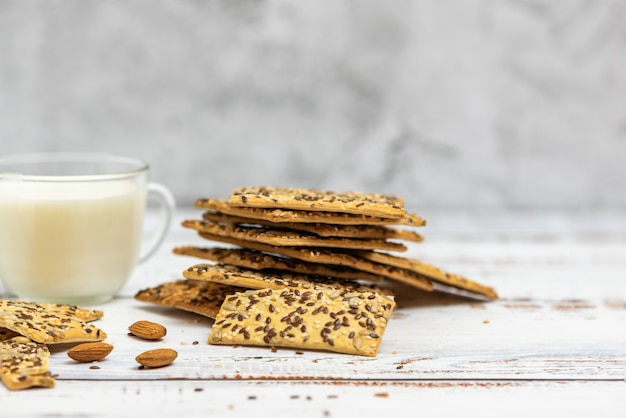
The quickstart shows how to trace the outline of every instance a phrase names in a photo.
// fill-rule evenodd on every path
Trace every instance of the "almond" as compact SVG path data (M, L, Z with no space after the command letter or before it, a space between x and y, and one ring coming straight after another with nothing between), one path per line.
M143 321L138 321L132 324L129 328L131 334L140 338L150 340L158 340L162 338L166 335L166 328L162 325L153 322L142 320Z
M105 358L113 349L113 345L102 342L93 342L89 343L85 343L77 345L71 348L67 353L69 357L76 361L84 363L89 362L99 361Z
M143 366L153 368L166 366L172 363L176 359L178 354L175 350L168 348L161 348L159 349L149 350L142 353L135 358L137 362Z

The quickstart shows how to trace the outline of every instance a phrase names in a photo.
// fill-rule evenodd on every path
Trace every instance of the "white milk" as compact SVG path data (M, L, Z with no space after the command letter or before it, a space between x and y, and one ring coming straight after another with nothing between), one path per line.
M146 195L142 187L134 181L129 179L121 181L78 183L30 183L18 181L0 182L0 276L10 291L21 297L36 300L75 300L78 304L88 299L105 299L118 292L136 265L140 244ZM85 297L86 289L91 296Z

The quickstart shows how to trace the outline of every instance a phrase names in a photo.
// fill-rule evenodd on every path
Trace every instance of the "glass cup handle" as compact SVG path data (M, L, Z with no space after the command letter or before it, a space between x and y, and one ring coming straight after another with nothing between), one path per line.
M140 255L138 262L141 264L150 258L158 249L163 242L169 230L173 218L175 207L175 198L168 188L161 184L157 183L148 183L147 190L148 194L156 198L161 208L162 218L160 228L155 232L146 246L146 250Z

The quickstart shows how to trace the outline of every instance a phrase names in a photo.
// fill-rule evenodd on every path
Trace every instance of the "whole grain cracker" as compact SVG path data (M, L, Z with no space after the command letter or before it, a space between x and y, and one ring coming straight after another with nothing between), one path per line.
M64 305L60 304L44 303L40 302L38 304L41 308L45 310L62 314L76 319L82 321L87 322L91 322L102 318L104 314L102 310L94 310L73 305Z
M423 218L415 214L406 213L402 216L398 218L385 218L381 217L364 215L360 213L356 214L302 210L278 209L272 208L234 207L229 205L227 200L215 198L201 198L196 200L195 205L197 208L206 209L220 213L253 219L270 221L276 223L317 223L339 225L400 225L418 227L425 226L426 222Z
M191 219L182 221L182 226L202 232L218 235L236 238L242 240L258 242L276 246L321 247L352 249L378 249L390 251L406 251L407 247L401 243L397 243L380 239L360 239L325 237L321 237L309 233L275 229L264 227L259 227L238 225L227 223L219 223L203 220L195 220Z
M497 299L498 295L493 288L481 284L456 274L448 273L435 266L424 263L416 259L411 258L397 257L393 255L384 253L369 251L358 252L358 256L370 261L403 269L414 272L438 283L460 289L479 294L491 299Z
M96 314L87 314L85 310L73 306L44 304L19 300L0 299L0 327L9 329L36 342L48 344L75 342L103 341L106 337L106 333L93 325L79 318L85 315L89 318Z
M315 211L349 213L390 218L400 218L405 214L403 199L394 196L375 193L347 192L338 192L323 190L281 187L257 187L246 186L234 188L228 200L229 206L242 207L276 208Z
M203 219L210 221L221 223L244 224L254 224L276 228L283 228L311 233L323 237L336 237L366 239L390 239L420 242L424 240L423 236L413 231L406 230L383 225L343 225L316 223L304 223L290 222L278 223L270 221L225 214L217 212L206 211L203 215Z
M20 334L6 328L4 328L0 327L0 341L6 340L20 335Z
M211 318L215 318L226 296L245 290L242 288L214 282L195 280L180 279L175 281L163 283L154 287L141 290L136 293L134 297L137 300L162 306L172 307L194 313Z
M356 292L325 289L311 290L296 288L289 288L280 290L265 289L242 292L228 297L222 306L209 335L209 344L247 345L296 348L302 349L325 350L342 353L369 356L376 356L385 330L395 304L393 299L374 292Z
M199 235L205 239L227 243L241 247L253 249L264 252L277 254L309 262L345 266L358 270L381 276L385 278L402 282L416 288L428 291L433 291L433 284L422 276L406 269L402 269L392 266L372 262L361 257L357 257L348 253L333 251L329 249L319 248L309 248L287 247L274 246L256 242L240 240L235 238L216 235L200 232Z
M45 344L34 342L23 336L17 336L12 338L0 341L0 375L3 383L10 390L19 390L34 387L44 387L51 388L55 386L55 379L49 371L49 362L50 352Z
M228 248L183 246L173 248L175 254L200 258L226 264L257 270L264 270L268 269L277 270L313 275L355 280L378 281L383 280L382 276L361 271L348 267L330 264L312 263L293 258L283 257L244 248Z
M197 264L183 271L183 276L188 279L195 280L204 280L252 289L260 289L269 288L274 289L293 288L297 287L314 290L319 289L336 289L349 291L374 292L389 295L393 294L392 290L372 285L367 285L348 280L334 279L302 274L295 274L280 272L273 272L252 270L231 265L215 264Z

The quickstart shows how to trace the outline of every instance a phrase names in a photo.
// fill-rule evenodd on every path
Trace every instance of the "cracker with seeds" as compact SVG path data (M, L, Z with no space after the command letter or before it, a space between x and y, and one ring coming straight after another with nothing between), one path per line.
M373 285L365 285L354 281L328 278L301 274L295 274L280 272L272 272L252 270L231 265L215 264L197 264L184 271L183 276L188 279L195 280L204 280L252 289L273 288L271 289L293 288L297 287L309 289L339 289L351 291L374 292L389 295L393 294L392 290Z
M196 200L195 205L198 208L210 210L219 213L253 219L270 221L276 223L315 223L339 225L400 225L417 227L426 226L426 221L416 214L406 213L400 217L396 218L386 218L382 217L365 215L361 213L353 214L346 213L303 210L280 209L274 208L240 207L230 206L227 200L215 198L201 198Z
M459 275L448 273L432 265L427 264L415 259L399 257L389 254L371 251L357 252L358 256L370 261L403 269L414 272L438 283L482 295L491 299L497 299L498 295L493 288L478 283Z
M331 191L310 189L281 187L238 187L233 190L228 200L229 206L242 207L276 208L300 210L332 212L348 213L389 218L400 218L405 214L403 199L394 196L375 193L347 192L340 193Z
M209 344L270 346L302 349L325 350L342 353L369 356L376 356L388 322L395 305L394 299L374 292L354 292L345 290L285 288L281 290L265 289L241 292L227 298L222 306L209 335Z
M400 229L384 225L339 225L316 223L302 223L292 222L276 223L271 221L248 218L232 215L207 211L203 215L203 219L214 222L221 223L244 224L255 224L275 228L280 228L306 232L325 237L336 237L366 239L387 239L402 240L416 242L421 242L425 239L418 233L404 229Z
M36 342L48 344L101 341L106 338L106 333L93 325L80 318L94 318L100 315L99 311L91 311L67 305L43 304L18 300L2 299L0 303L0 327L11 330Z
M236 239L231 237L227 237L200 232L199 235L205 239L222 242L242 247L245 247L263 252L272 253L308 262L344 266L349 267L357 270L381 276L385 278L402 282L416 288L428 291L432 291L433 287L432 283L420 275L409 270L397 268L397 267L372 262L361 257L357 257L348 253L333 251L332 249L287 247L274 246L261 243Z
M86 322L91 322L102 318L104 314L102 310L94 310L73 305L67 305L47 303L41 303L37 303L42 309L53 312L58 313L69 316L78 320Z
M0 341L0 376L5 386L10 390L19 390L34 387L44 387L51 388L55 386L55 379L48 370L50 353L47 346L45 344L34 342L23 336L16 336L11 338Z
M195 280L187 280L181 279L171 282L167 282L154 287L141 290L135 294L134 299L141 301L151 303L162 306L172 307L194 313L211 318L215 318L226 296L231 295L239 291L243 291L246 289L214 282Z
M228 264L255 270L276 270L320 276L332 277L342 279L376 281L382 280L383 276L373 274L357 270L350 267L328 264L312 263L292 258L284 257L243 248L224 248L210 247L180 246L173 249L174 254L196 257L224 264Z
M10 339L17 336L20 336L20 334L8 329L0 327L0 341L2 341Z
M264 227L245 226L226 223L219 223L202 220L186 220L182 222L182 226L204 232L224 236L236 238L241 240L259 242L276 246L321 247L325 247L351 249L378 249L390 251L406 251L407 247L402 244L379 239L353 239L349 238L321 237L309 233L275 229Z

